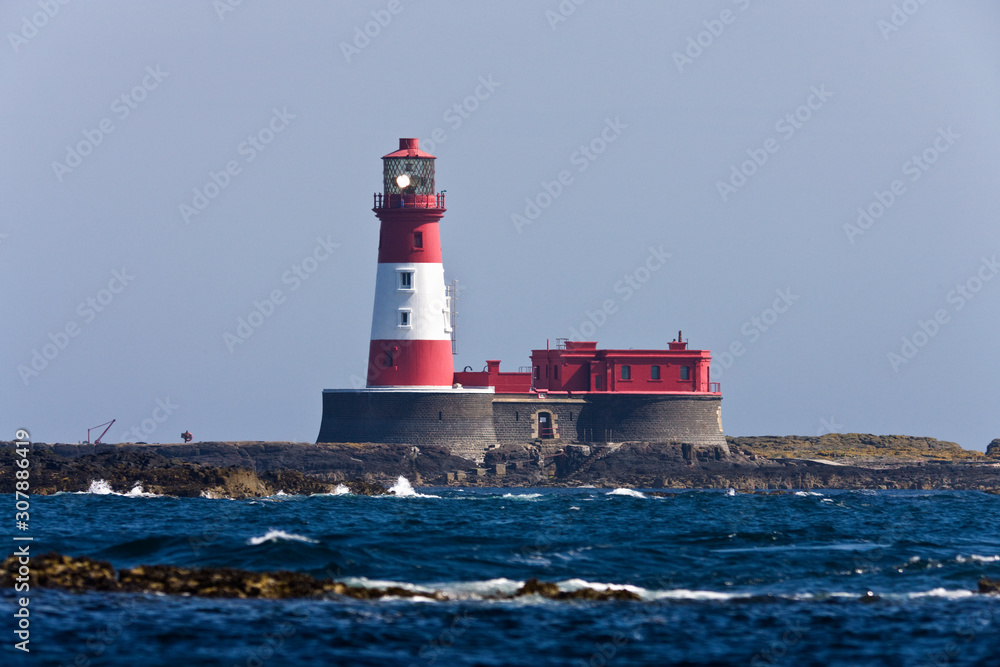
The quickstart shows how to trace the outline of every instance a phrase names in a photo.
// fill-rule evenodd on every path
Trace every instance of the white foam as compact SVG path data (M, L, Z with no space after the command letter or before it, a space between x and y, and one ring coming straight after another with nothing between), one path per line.
M388 580L384 580L370 579L366 577L348 577L341 580L346 585L355 587L372 588L384 588L395 587L404 589L410 591L424 593L432 593L437 589L430 585L420 585L407 582L403 582Z
M986 563L995 562L1000 562L1000 555L986 556L982 556L973 554L970 557L971 560L978 562Z
M590 589L602 592L610 590L622 590L632 592L641 597L648 595L649 591L641 587L625 584L616 584L597 582L591 582L577 578L567 580L556 583L562 591L573 591L585 589Z
M352 494L350 490L346 485L342 484L338 484L334 491L333 495L347 495Z
M663 599L705 601L726 601L739 598L750 597L749 594L726 593L716 591L681 589L672 589L674 590L657 591L649 593L649 598L655 600Z
M122 495L129 497L162 497L158 494L148 492L144 492L141 482L136 482L132 489L127 493Z
M524 500L531 500L536 499L541 497L543 495L540 493L518 494L508 493L503 494L502 498L506 498Z
M113 491L109 483L102 479L92 481L89 488L86 493L98 495L120 495Z
M727 491L726 495L729 496L735 496L737 495L735 489L731 488L730 487Z
M440 496L428 494L422 494L415 491L407 478L400 475L397 481L389 490L391 494L400 497L438 498L440 498Z
M82 493L97 495L113 495L123 497L141 498L163 497L159 494L144 492L141 482L136 482L130 491L126 493L115 492L107 481L100 479L98 480L92 480L88 490Z
M605 495L612 495L625 496L637 498L642 498L646 500L647 496L641 492L636 491L632 489L626 488L617 488L609 492Z
M252 537L246 541L248 545L256 546L266 542L289 541L297 541L306 543L317 544L318 541L304 536L288 533L284 531L271 529L264 536Z
M976 593L970 590L950 590L942 588L935 588L928 591L908 593L908 597L912 599L924 597L939 597L951 600L969 597L976 595Z
M824 495L822 493L807 491L799 491L794 493L794 495L802 497L812 496L816 496L820 497Z

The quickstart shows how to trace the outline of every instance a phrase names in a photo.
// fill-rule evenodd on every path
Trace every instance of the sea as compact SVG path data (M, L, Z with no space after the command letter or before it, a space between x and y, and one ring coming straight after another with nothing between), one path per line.
M980 577L1000 578L1000 497L972 491L792 491L780 495L719 490L668 490L665 496L627 488L414 488L401 477L392 496L355 496L342 487L332 494L242 500L162 497L136 490L119 495L97 480L88 492L31 498L31 553L58 552L110 561L117 569L145 564L297 571L363 586L444 592L450 601L416 598L252 600L30 589L30 654L14 649L14 591L2 591L2 665L213 665L258 667L274 665L552 666L659 665L920 665L1000 665L1000 597L975 593ZM534 595L501 600L531 578L557 583L561 590L622 588L636 593L642 601L553 600Z

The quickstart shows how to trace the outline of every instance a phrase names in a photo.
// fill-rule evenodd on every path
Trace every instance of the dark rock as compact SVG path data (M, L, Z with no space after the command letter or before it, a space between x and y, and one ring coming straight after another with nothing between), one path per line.
M548 582L540 582L537 578L533 578L526 581L514 594L515 597L537 594L546 597L554 597L560 593L558 586L554 583Z
M990 458L1000 458L1000 438L996 438L990 442L986 449L986 456Z
M58 588L76 591L88 590L99 591L114 591L119 589L113 568L109 562L95 560L85 557L74 558L54 552L31 558L28 567L30 567L31 585L43 588ZM18 569L21 564L17 556L11 555L0 566L0 587L12 587L15 583L14 579L18 576Z
M345 484L350 491L357 495L375 496L376 495L389 495L390 491L384 486L376 482L370 482L358 479L350 481Z
M978 583L978 592L982 594L1000 594L1000 580L985 578L981 578Z
M317 579L307 574L287 571L258 572L229 568L187 568L169 565L145 565L121 570L117 576L110 563L83 557L73 557L52 552L30 559L32 585L42 588L59 588L76 592L91 591L109 591L194 596L216 598L277 599L319 597L332 594L367 600L389 597L430 599L440 601L450 600L448 596L439 591L423 592L398 587L370 588L349 585L329 579ZM557 584L531 579L512 596L496 596L500 599L536 594L555 600L640 601L639 596L629 591L619 590L598 591L588 588L572 591L560 591ZM0 564L0 587L14 587L20 564L17 556L12 555Z

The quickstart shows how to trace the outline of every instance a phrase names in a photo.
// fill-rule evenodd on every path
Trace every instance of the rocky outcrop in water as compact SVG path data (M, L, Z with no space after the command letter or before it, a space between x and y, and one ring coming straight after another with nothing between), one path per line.
M729 454L716 447L693 447L672 443L578 443L543 441L498 447L486 453L484 465L454 456L443 448L380 444L234 443L200 443L169 445L32 445L31 492L43 494L61 491L87 491L92 481L104 479L116 492L127 493L139 482L145 491L163 495L241 498L268 496L280 491L290 494L326 493L345 483L357 494L379 494L403 475L416 486L429 484L494 487L599 485L662 488L810 489L817 488L870 489L967 489L987 491L1000 489L1000 467L993 458L933 439L851 434L832 434L820 437L779 437L729 438ZM13 446L0 446L0 493L14 491Z
M33 446L31 452L31 493L45 495L60 492L80 492L89 490L93 481L102 480L115 492L128 494L138 483L144 492L181 497L239 498L268 497L280 491L290 494L328 493L334 491L336 484L295 470L273 470L261 473L245 468L211 466L166 458L155 451L132 447L115 448L96 453L67 458L59 454L53 447ZM0 446L0 493L14 493L14 448ZM345 483L352 492L365 495L383 495L389 493L385 486L371 480L356 479Z
M32 585L42 588L57 588L74 592L101 591L187 595L214 598L244 598L277 599L318 597L335 595L361 599L378 599L387 597L432 599L440 601L452 599L440 591L419 591L395 586L370 588L350 585L328 579L317 579L307 574L287 571L256 572L230 568L189 568L167 565L140 566L122 569L116 574L110 563L85 557L75 557L52 552L30 559ZM556 600L621 601L640 601L638 594L625 590L598 590L587 588L562 592L556 584L531 579L512 595L491 595L490 599L505 599L530 595L537 595ZM7 588L14 586L20 564L17 556L10 556L0 566L0 587Z

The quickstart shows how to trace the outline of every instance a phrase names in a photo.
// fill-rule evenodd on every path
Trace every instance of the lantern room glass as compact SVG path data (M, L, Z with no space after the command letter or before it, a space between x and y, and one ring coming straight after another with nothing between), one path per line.
M404 157L405 158L384 158L384 194L389 195L397 194L416 195L430 195L435 193L435 171L433 159ZM405 187L401 187L396 179L405 174L409 179L409 184Z

